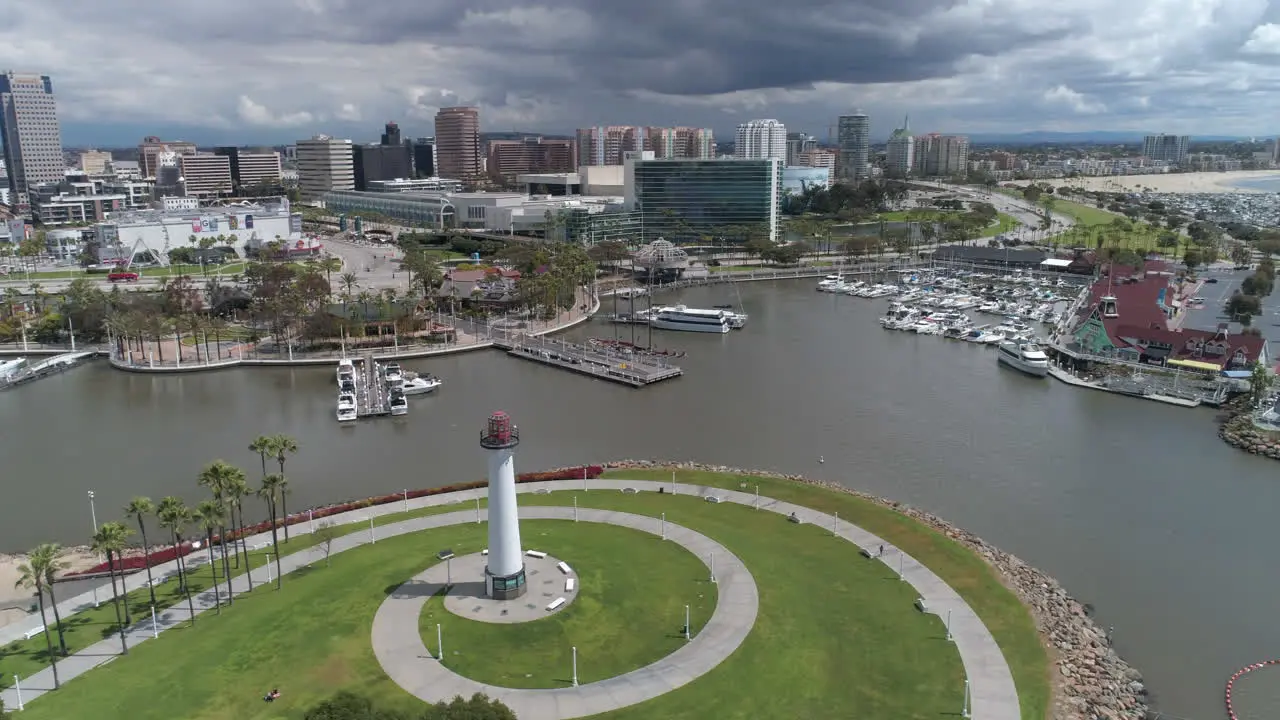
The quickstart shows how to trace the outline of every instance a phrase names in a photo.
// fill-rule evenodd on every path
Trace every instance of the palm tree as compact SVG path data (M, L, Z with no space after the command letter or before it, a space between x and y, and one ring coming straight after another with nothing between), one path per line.
M225 512L219 500L204 500L199 503L194 512L194 518L205 533L206 545L209 555L213 588L215 592L215 603L218 614L220 614L222 604L219 583L217 576L217 565L215 555L213 551L213 532L219 525Z
M253 584L244 528L243 513L243 498L252 493L243 473L237 469L238 476L227 479L224 489L231 515L231 521L239 540L236 546L236 568L240 566L241 552L243 554L249 590L253 590Z
M222 461L218 460L204 469L199 476L198 484L209 489L222 511L219 520L218 532L222 553L223 572L228 585L228 606L233 602L233 591L231 585L230 566L226 551L227 544L226 521L228 513L228 508L225 502L228 485L237 482L244 482L243 471Z
M17 570L19 574L15 587L34 589L37 594L44 634L53 672L55 689L60 687L57 665L57 654L54 649L48 626L45 610L44 593L51 590L49 578L57 566L66 567L60 560L62 550L59 545L52 543L45 543L38 546L29 553L27 562L18 566ZM64 642L62 653L66 654ZM59 622L59 633L61 637L61 627Z
M320 262L320 268L326 272L326 279L330 287L330 293L332 293L332 273L341 271L343 267L343 262L341 258L336 256L330 256Z
M261 486L255 493L267 503L271 528L274 553L277 567L277 590L281 587L282 580L281 575L279 545L276 520L277 516L276 505L282 493L282 486L284 482L283 476L276 474L266 475Z
M128 616L128 608L127 597L125 604L125 614L122 619L120 604L121 593L116 592L115 571L115 563L114 559L119 557L125 546L125 539L131 532L129 528L118 522L113 521L102 524L92 539L92 548L96 551L106 555L109 574L112 584L113 598L122 647L122 654L128 655L128 648L125 635L126 629L131 622ZM123 576L120 583L123 585Z
M340 284L343 288L344 294L348 301L354 288L359 286L358 275L353 272L345 272L340 277Z
M149 498L140 496L132 499L126 507L125 512L127 516L135 518L138 524L143 545L145 564L147 574L151 605L156 606L156 599L152 574L148 540L144 521L146 516L154 514L156 510L155 506Z
M289 491L289 485L285 471L285 465L288 454L296 454L298 450L298 445L296 440L290 436L283 434L272 435L272 446L279 468L279 474L282 479L280 486L281 516L284 522L285 542L289 543L289 530L287 504L287 495Z
M156 513L161 526L171 532L172 543L179 567L179 577L180 587L184 592L188 601L191 622L194 626L195 618L194 606L186 574L185 559L181 552L181 544L184 525L192 519L192 513L179 498L172 496L167 496L160 501Z

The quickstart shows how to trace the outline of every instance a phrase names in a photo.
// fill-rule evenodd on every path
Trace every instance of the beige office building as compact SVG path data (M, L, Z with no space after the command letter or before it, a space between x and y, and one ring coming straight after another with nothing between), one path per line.
M435 174L443 178L473 181L483 174L484 159L481 152L479 110L474 107L453 107L440 109L435 117Z
M90 175L101 175L108 174L112 156L110 152L91 150L81 153L79 160L80 167L83 172Z
M210 153L198 153L187 155L179 155L179 162L187 196L204 197L214 197L231 193L233 188L230 159L224 156Z
M317 135L310 139L296 142L296 150L299 194L303 200L318 200L327 192L337 190L355 190L355 180L352 142L348 139L338 139L325 135Z

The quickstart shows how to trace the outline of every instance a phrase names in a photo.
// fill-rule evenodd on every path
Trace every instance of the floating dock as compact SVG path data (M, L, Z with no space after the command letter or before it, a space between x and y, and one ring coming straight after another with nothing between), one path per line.
M32 364L25 368L4 379L0 379L0 390L9 389L15 387L74 368L95 357L98 352L77 352L64 354Z
M382 369L374 360L371 352L362 357L356 367L355 378L357 401L357 419L390 415L389 394Z
M597 348L545 338L521 335L510 338L494 340L494 346L507 350L510 355L602 379L624 384L637 388L644 387L682 375L682 369L663 358L637 356L610 348Z

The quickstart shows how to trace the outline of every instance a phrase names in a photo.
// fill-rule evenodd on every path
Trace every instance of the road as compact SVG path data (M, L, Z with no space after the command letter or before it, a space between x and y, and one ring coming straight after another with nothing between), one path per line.
M1226 303L1245 278L1252 274L1253 270L1235 270L1229 264L1219 264L1199 272L1201 277L1217 279L1217 283L1205 283L1198 293L1205 301L1204 307L1185 311L1183 327L1206 330L1216 329L1217 325L1229 319L1225 311ZM1263 300L1262 315L1253 318L1252 325L1260 331L1269 344L1269 355L1274 358L1280 347L1280 306Z
M1011 216L1021 222L1022 226L1003 235L1017 239L1025 243L1042 243L1050 237L1067 231L1076 222L1069 216L1055 212L1051 213L1052 226L1049 232L1040 229L1044 210L1030 202L1000 193L990 192L978 188L923 181L911 181L917 185L922 185L937 189L962 195L973 200L990 203L997 211Z

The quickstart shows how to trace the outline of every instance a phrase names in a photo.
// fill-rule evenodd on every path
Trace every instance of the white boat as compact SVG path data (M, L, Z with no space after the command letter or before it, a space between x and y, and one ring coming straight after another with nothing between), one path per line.
M731 326L727 314L722 310L689 308L683 305L659 308L655 310L650 323L652 327L662 330L720 333L729 333Z
M384 367L384 376L388 384L394 384L402 382L404 378L402 373L401 366L397 363L387 363Z
M613 294L614 295L620 298L627 299L645 296L649 294L648 289L641 287L629 287L615 290Z
M357 409L356 398L353 393L341 393L338 398L336 416L338 421L342 422L353 421L357 420Z
M442 381L431 375L421 376L415 373L409 372L405 374L403 384L403 393L406 395L413 395L430 393L442 385Z
M731 311L725 311L726 317L731 329L742 329L745 325L749 316L744 313L739 313Z
M15 359L0 361L0 380L6 379L20 372L26 366L26 358L20 357Z
M1008 365L1027 374L1038 377L1046 377L1049 367L1048 358L1040 346L1033 342L1019 342L1010 340L1000 343L998 350L998 362Z
M337 370L337 377L340 383L341 382L343 375L354 375L354 362L350 359L342 359L338 361Z
M408 404L405 394L401 392L392 392L389 400L390 414L393 416L399 416L407 414L408 410Z
M818 283L816 289L825 292L836 292L839 287L844 285L843 276L839 275L828 275Z

